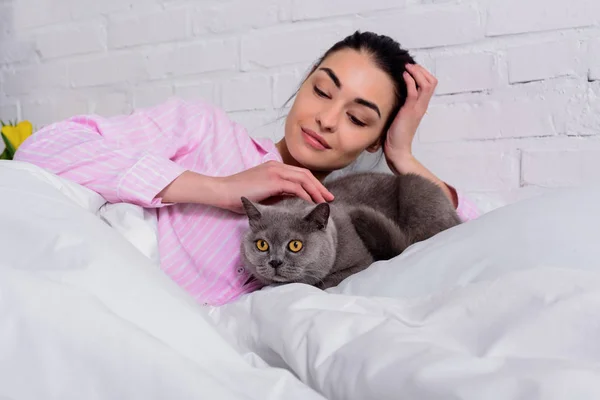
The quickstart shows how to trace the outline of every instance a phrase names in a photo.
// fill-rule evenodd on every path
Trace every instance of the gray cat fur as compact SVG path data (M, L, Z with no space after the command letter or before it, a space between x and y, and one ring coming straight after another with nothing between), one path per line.
M260 205L241 198L251 227L242 239L241 252L242 260L256 278L264 284L305 283L325 289L336 285L349 276L366 268L375 261L390 259L398 255L413 243L425 240L445 230L460 224L460 220L452 204L437 185L417 175L397 175L375 172L362 172L335 179L324 185L336 196L333 202L315 205L296 197L287 198L273 205ZM286 246L292 240L301 240L305 246L297 253L290 252ZM257 249L256 242L259 238L269 243L269 250L263 253ZM282 261L280 266L275 268L268 263Z

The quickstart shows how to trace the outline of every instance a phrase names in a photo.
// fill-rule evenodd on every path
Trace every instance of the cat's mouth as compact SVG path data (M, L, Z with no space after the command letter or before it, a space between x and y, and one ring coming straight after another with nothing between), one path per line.
M275 269L269 266L257 271L263 278L272 282L281 283L285 283L292 282L297 280L302 277L297 274L291 273L284 267L279 268Z

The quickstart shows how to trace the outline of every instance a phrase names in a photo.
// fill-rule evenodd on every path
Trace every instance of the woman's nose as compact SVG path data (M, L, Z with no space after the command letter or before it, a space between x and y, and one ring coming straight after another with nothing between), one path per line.
M319 127L322 131L329 132L333 132L337 129L338 119L337 111L331 106L330 108L322 110L322 112L318 113L316 117L316 121Z

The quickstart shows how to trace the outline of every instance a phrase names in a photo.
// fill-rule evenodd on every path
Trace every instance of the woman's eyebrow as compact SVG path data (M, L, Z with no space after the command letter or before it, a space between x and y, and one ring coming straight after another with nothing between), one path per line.
M321 67L318 69L325 72L330 78L338 89L342 89L342 84L340 80L337 76L332 69L325 67ZM356 98L354 101L359 104L365 106L374 110L378 115L381 119L381 113L379 107L374 103L370 101L360 98Z
M341 89L342 85L339 79L335 73L330 68L324 67L322 67L319 69L325 72L326 72L338 89Z

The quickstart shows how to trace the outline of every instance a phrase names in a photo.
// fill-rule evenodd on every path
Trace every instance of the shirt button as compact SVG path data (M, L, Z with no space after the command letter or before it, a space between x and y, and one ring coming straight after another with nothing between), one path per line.
M244 273L245 272L245 268L243 267L238 267L237 269L237 273L240 275Z

